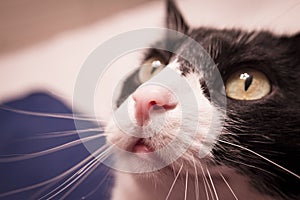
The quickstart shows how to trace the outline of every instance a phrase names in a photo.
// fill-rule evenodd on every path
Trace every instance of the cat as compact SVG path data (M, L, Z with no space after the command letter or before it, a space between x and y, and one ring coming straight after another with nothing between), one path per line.
M39 112L25 111L12 104L1 106L3 112L10 111L25 115L21 120L27 123L26 116L32 115L42 119L29 124L31 130L39 133L32 138L44 138L43 142L38 140L25 142L29 138L21 139L23 135L18 135L19 144L13 138L18 134L8 132L2 141L0 163L2 180L0 198L9 199L66 199L108 199L112 188L112 200L154 200L235 199L299 199L299 155L300 105L298 80L300 60L300 34L288 35L276 35L267 31L254 31L250 32L238 29L219 29L207 27L193 28L188 24L174 2L167 0L166 28L170 30L163 39L147 50L139 68L127 77L123 83L122 90L116 102L117 107L109 124L105 127L106 133L102 134L102 127L85 122L95 121L89 117L71 115L65 108L54 113L46 113L39 94L36 102L26 101L26 105L38 104ZM54 117L71 120L84 121L84 130L76 130L72 121L66 126L61 125L57 121L43 122L42 117ZM103 156L112 155L113 165L111 171L116 177L114 185L111 185L110 175L107 171L97 170L107 163ZM95 149L102 157L99 163L94 157L97 153L90 154L83 144L94 142L103 147ZM96 139L106 135L107 144L99 144ZM13 151L12 155L6 155L5 147L12 147ZM59 150L68 150L54 155L47 155ZM36 124L50 124L51 128L40 126ZM78 138L81 133L87 134L86 138ZM71 151L73 146L80 145L75 151ZM109 151L112 147L117 151L113 154ZM61 127L67 127L68 131L61 131ZM96 182L86 179L95 178ZM33 135L24 131L21 133Z
M121 93L117 101L116 116L124 107L130 117L121 119L123 128L117 125L116 120L112 120L106 128L108 143L118 147L116 165L124 165L127 170L115 170L116 181L112 193L113 200L210 199L299 199L300 173L299 151L300 141L300 90L298 77L300 76L300 34L289 35L276 35L267 31L247 31L236 29L217 29L208 27L192 28L187 23L174 1L166 0L167 9L166 28L185 34L200 44L212 59L220 74L221 82L215 81L214 70L209 67L197 67L176 53L154 48L147 50L140 68L133 72L124 82ZM165 39L156 43L165 47L170 46L177 52L185 54L195 65L202 65L200 53L193 48L189 48L187 40L174 40L167 35ZM189 111L185 111L179 99L188 95L192 92L196 102ZM169 72L176 74L190 86L189 91L179 89L184 86L171 80ZM163 153L158 152L178 137L171 149L173 152L167 151ZM156 170L148 170L156 167L152 161L158 157L160 163L167 163ZM176 150L181 152L181 146L184 150L178 158L168 162ZM166 85L152 84L152 80L166 80ZM120 149L133 154L134 158L123 154ZM213 129L218 123L222 124L222 129ZM219 98L226 100L226 108ZM184 111L188 119L181 119L180 116L184 116ZM142 167L147 167L144 173ZM225 120L221 123L222 115Z

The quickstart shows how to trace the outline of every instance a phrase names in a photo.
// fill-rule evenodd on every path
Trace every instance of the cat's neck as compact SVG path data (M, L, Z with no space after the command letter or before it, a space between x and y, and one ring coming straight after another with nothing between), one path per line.
M167 196L172 187L172 183L174 182L175 177L171 176L168 178L164 177L163 180L154 180L150 178L141 178L136 175L124 173L116 173L116 184L113 191L113 196L112 200L141 200L141 199L145 200L149 200L158 199L156 200L166 199ZM184 199L185 181L183 177L179 177L174 185L172 190L168 199ZM191 179L190 178L188 186L195 185L190 183ZM192 190L191 186L188 190ZM195 191L195 188L192 189Z
M263 196L252 187L245 177L240 174L236 173L229 169L222 170L222 176L226 179L227 184L221 176L212 176L211 180L207 175L206 179L201 176L196 177L189 175L187 180L185 173L179 176L174 184L175 174L166 175L162 175L158 181L151 178L141 178L140 176L132 174L117 172L116 175L116 181L112 196L112 200L154 200L152 199L161 200L165 200L168 195L168 199L177 200L185 199L185 195L187 195L187 199L207 199L207 194L210 199L212 194L215 200L215 193L223 199L235 199L232 190L238 199L262 199L269 200L274 199L268 196ZM205 186L203 182L207 182ZM211 181L213 181L213 187ZM230 185L230 190L228 186L228 185Z

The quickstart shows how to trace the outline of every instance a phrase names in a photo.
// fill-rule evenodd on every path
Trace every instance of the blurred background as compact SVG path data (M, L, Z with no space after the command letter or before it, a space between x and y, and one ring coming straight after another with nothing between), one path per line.
M0 35L0 54L9 53L13 51L41 41L46 40L60 32L85 26L87 26L100 20L104 20L114 15L127 9L132 9L147 2L146 0L129 0L125 1L115 0L45 0L41 1L37 0L26 0L22 1L16 0L0 0L0 22L1 26Z
M163 27L164 17L164 0L128 0L124 1L116 0L26 0L0 0L0 102L2 102L21 97L35 91L45 91L54 95L69 105L71 105L74 86L79 71L82 64L91 52L104 41L122 32L145 27ZM267 0L228 0L224 1L218 0L186 0L177 2L180 9L191 25L198 26L203 25L224 28L240 27L248 30L257 29L265 29L278 33L292 34L300 30L300 4L298 0L279 1ZM125 74L128 68L136 67L140 58L133 59L122 63L123 67L113 73ZM111 96L107 92L113 89L108 89L102 92L101 98ZM101 112L110 113L106 105Z

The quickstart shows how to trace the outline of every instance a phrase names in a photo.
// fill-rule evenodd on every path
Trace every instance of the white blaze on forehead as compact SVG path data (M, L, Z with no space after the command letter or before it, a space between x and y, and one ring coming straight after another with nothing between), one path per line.
M192 73L188 73L184 76L181 76L182 73L182 72L180 69L181 64L178 61L178 59L175 59L174 61L166 66L167 67L173 70L177 73L189 84L191 90L189 91L193 91L195 96L199 101L196 102L201 103L200 107L205 107L211 109L212 107L212 106L209 100L205 97L204 92L200 84L200 78L202 77L201 72L196 73L190 72ZM177 87L180 87L180 84L178 84ZM166 78L168 78L167 76ZM176 81L175 79L174 81ZM196 106L195 107L196 109Z

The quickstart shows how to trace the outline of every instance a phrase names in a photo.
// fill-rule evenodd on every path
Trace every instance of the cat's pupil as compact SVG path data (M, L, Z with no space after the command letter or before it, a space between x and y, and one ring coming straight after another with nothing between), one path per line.
M243 73L240 75L240 79L246 80L245 81L244 90L247 91L252 83L253 79L253 76L247 73Z
M253 79L253 76L251 75L249 75L245 80L244 90L247 91L252 83Z

